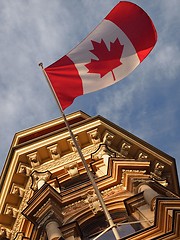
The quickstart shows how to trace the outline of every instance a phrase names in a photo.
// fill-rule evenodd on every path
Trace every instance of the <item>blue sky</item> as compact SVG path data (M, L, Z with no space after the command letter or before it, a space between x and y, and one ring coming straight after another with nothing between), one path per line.
M53 119L60 116L57 105L40 69L37 64L42 61L46 67L67 53L81 41L88 33L92 31L107 14L119 1L113 0L51 0L26 0L1 0L0 6L0 79L0 172L3 166L15 133L22 130ZM112 86L97 92L91 93L76 99L74 103L64 112L67 114L79 110L83 111L90 115L101 115L173 157L176 159L178 171L180 176L180 80L180 27L180 0L175 0L131 0L140 6L149 14L155 25L158 33L158 41L153 51L140 65L136 70L125 79Z

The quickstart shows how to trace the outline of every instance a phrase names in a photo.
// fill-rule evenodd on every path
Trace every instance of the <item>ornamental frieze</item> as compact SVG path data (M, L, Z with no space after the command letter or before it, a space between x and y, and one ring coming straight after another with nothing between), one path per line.
M120 193L120 194L125 191L124 186L123 188L122 184L118 184L118 185L112 187L101 192L104 199L105 199L110 196L115 195Z
M71 215L75 214L75 213L80 211L80 209L82 209L86 208L87 204L83 201L85 200L80 200L78 201L66 206L62 209L62 213L64 216Z
M59 159L53 161L47 162L42 165L41 165L37 168L35 168L39 171L44 171L56 168L57 167L59 168L61 165L62 169L68 162L68 164L70 163L79 161L79 154L77 152L73 152L68 154L67 154L63 156ZM91 154L91 153L96 151L99 145L99 144L95 145L92 145L82 149L82 152L85 157Z
M82 196L82 200L80 200L64 207L62 210L62 214L66 217L70 215L75 215L75 214L85 210L85 209L90 208L94 214L95 214L100 211L101 211L101 207L98 200L96 195L92 189L91 191L89 191L85 194ZM121 195L125 190L121 183L115 186L105 190L101 192L102 196L103 196L104 200L117 196L121 196Z
M27 203L30 198L32 194L32 191L30 187L32 183L31 178L29 178L29 180L26 186L26 187L23 198L19 207L17 216L11 232L12 232L12 236L11 236L10 240L13 240L14 239L17 232L21 232L21 227L23 219L25 218L21 213L26 206L27 206Z

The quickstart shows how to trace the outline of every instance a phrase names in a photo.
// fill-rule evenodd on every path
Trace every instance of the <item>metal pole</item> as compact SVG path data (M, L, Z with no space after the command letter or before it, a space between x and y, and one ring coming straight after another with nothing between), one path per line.
M69 132L73 142L82 161L85 168L87 172L87 174L91 182L95 192L98 198L104 213L109 224L112 229L113 232L116 240L120 240L120 237L116 227L106 206L99 190L91 173L86 162L79 145L76 140L76 139L73 133L67 120L61 105L58 99L50 81L43 67L43 64L41 63L38 65L41 67L45 77L54 96L58 105L63 118L67 128Z

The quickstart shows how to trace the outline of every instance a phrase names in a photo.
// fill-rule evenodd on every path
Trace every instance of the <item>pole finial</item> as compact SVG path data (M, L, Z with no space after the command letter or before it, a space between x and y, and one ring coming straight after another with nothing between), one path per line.
M43 70L43 63L42 62L38 64Z

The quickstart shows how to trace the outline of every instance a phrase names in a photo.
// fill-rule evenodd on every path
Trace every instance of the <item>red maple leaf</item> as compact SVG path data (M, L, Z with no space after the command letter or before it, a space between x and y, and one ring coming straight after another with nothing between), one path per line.
M99 43L95 41L91 41L94 48L94 49L89 51L99 58L97 59L99 60L91 59L91 62L85 65L88 69L89 71L87 72L92 73L96 73L100 74L101 78L105 75L111 71L113 75L113 79L115 80L115 75L114 77L113 69L114 69L122 64L120 60L124 46L125 45L121 45L118 38L113 42L115 43L110 42L110 51L107 47L104 41L102 39L100 43Z

